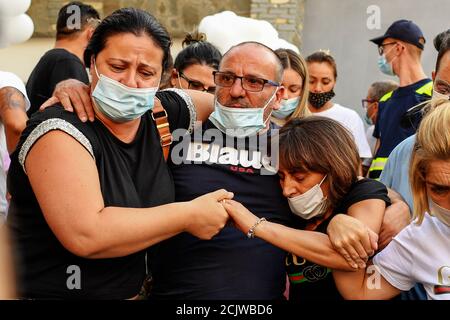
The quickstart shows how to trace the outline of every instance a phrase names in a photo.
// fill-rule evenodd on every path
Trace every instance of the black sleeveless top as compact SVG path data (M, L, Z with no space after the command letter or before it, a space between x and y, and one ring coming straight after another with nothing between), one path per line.
M39 137L51 130L61 130L71 135L84 146L95 160L98 171L105 206L145 208L173 202L175 197L172 177L163 157L159 136L150 112L143 115L135 140L130 143L124 143L118 139L98 120L92 123L82 123L74 113L67 112L59 105L35 114L28 122L16 150L11 157L11 164L8 175L8 189L12 196L8 218L8 222L17 254L17 270L20 296L25 298L102 299L128 299L139 293L146 271L145 250L124 257L103 259L87 259L76 256L64 248L50 229L46 222L22 165L28 152ZM184 99L173 91L164 91L157 94L169 116L171 131L180 128L188 128L192 117L195 113L190 99L183 94ZM79 286L74 288L71 284L76 283L70 277L74 275L76 270L80 273Z

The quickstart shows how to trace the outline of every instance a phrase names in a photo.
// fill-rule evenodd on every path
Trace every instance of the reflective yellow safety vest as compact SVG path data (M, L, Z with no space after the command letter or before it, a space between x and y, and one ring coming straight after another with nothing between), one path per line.
M379 180L381 173L385 166L388 159L388 157L376 157L378 158L374 158L369 169L369 178L376 179L374 180ZM432 96L433 84L432 80L426 84L415 91L418 94ZM391 92L386 93L380 100L379 102L384 102L390 99L394 91L389 91Z

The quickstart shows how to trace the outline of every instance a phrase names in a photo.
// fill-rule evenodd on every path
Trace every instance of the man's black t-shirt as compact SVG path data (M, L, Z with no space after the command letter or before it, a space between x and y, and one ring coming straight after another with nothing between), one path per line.
M150 260L154 284L152 290L153 297L157 299L202 299L206 300L241 299L257 299L265 300L283 299L286 278L284 263L286 252L260 239L250 239L233 225L229 224L210 240L201 240L187 233L180 234L161 243L156 249ZM226 137L208 120L199 131L200 135L188 136L184 145L187 149L181 150L182 142L173 147L171 154L172 161L183 159L183 163L170 165L174 179L177 201L188 201L209 192L223 188L234 193L234 199L240 202L256 215L275 222L287 224L292 216L286 200L282 194L277 173L265 172L264 153L261 142L257 147L245 139L233 140L225 145ZM211 139L207 136L208 129L214 129L223 142Z
M141 208L152 207L173 202L175 197L172 177L163 156L159 136L150 112L143 115L135 139L130 143L125 143L116 138L100 121L82 123L75 114L64 111L62 107L56 106L37 113L30 119L16 150L12 155L12 160L8 175L8 189L12 196L8 217L8 221L17 254L17 268L20 296L28 298L101 299L128 299L139 293L146 271L145 250L124 257L104 259L84 259L73 254L64 248L50 229L44 218L27 176L21 165L25 161L19 151L25 152L43 134L49 130L62 130L69 134L82 144L94 157L98 171L100 186L105 206ZM178 128L188 128L190 121L190 113L184 100L174 92L161 92L157 94L169 116L171 130ZM71 289L67 286L68 279L75 270L71 265L80 270L81 289Z
M331 269L318 265L301 257L296 256L289 252L286 259L286 270L288 274L290 283L289 296L289 301L318 300L338 300L342 299L336 287L331 273ZM339 206L333 210L333 214L319 225L315 231L325 233L328 225L334 215L341 213L347 213L348 209L354 204L361 201L371 199L379 199L385 201L387 205L390 205L390 200L388 196L386 187L381 183L377 181L369 179L363 179L354 183L346 196L340 202Z
M84 65L80 59L75 55L66 50L61 48L59 48L50 50L44 54L33 70L27 82L26 88L27 94L31 104L30 108L27 113L29 117L38 110L41 105L48 99L51 97L56 85L60 82L67 79L76 79L87 84L89 84L88 76Z

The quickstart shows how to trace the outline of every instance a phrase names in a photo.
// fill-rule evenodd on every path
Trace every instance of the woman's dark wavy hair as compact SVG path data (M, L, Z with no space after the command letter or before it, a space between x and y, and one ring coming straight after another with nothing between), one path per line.
M174 67L177 71L182 72L188 67L196 64L209 66L218 71L219 64L222 56L219 50L213 45L209 42L206 41L206 35L197 31L187 34L185 38L182 43L184 48L178 53L174 63Z
M328 118L317 116L309 116L304 118L295 118L290 120L281 128L279 136L279 159L281 167L291 173L300 172L304 173L309 171L326 174L329 182L330 189L328 198L332 206L336 207L342 198L347 194L350 189L352 184L357 182L360 164L360 159L357 147L351 134L346 128L336 121Z
M170 52L171 40L170 36L166 29L159 22L154 16L147 12L136 8L122 8L115 11L110 15L104 19L96 29L84 53L84 61L86 66L90 66L92 56L96 57L105 47L108 38L121 33L131 33L137 36L144 34L148 35L163 51L162 71L168 68Z

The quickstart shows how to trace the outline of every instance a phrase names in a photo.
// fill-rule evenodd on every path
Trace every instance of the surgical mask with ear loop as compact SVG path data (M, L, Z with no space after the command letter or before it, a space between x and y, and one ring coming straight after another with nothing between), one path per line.
M294 97L294 98L283 100L282 101L278 110L273 110L272 114L275 118L280 119L285 119L290 116L291 116L297 107L300 101L300 97Z
M324 180L326 179L327 175L317 184L304 193L294 197L288 199L288 203L292 212L301 218L308 220L314 217L320 217L324 215L328 209L329 203L328 199L323 194L321 187L320 187Z
M395 76L395 72L394 74L392 63L393 61L396 57L390 62L388 62L386 57L386 53L383 53L378 59L378 66L380 71L385 74L391 76ZM392 50L396 47L394 45L394 47L390 49Z
M181 79L180 74L178 71L177 76L177 78L179 86L180 89L184 89L181 84L181 82L180 77Z
M94 106L103 114L110 119L116 122L124 122L133 120L139 118L148 111L153 109L155 96L160 84L155 87L145 88L131 88L115 80L98 73L95 60L93 62L98 81L92 93L92 97L94 102Z
M435 203L430 197L428 198L429 204L430 213L446 225L450 227L450 210L442 207Z
M228 107L221 105L218 101L216 96L215 101L215 111L210 115L209 120L221 131L226 134L234 137L241 138L257 134L261 130L266 128L272 112L268 116L266 120L264 120L264 114L265 110L273 100L278 90L278 87L271 97L263 107L259 108L255 107L251 108L242 108Z
M450 96L448 95L443 94L437 91L433 85L432 101L433 100L438 100L442 99L446 100L450 100Z

